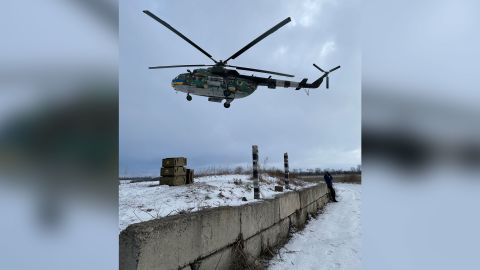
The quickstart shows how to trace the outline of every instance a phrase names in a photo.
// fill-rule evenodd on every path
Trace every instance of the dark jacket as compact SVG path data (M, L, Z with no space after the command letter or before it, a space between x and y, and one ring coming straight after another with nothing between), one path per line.
M325 184L326 183L328 187L332 187L332 182L333 178L330 174L326 173L324 175Z

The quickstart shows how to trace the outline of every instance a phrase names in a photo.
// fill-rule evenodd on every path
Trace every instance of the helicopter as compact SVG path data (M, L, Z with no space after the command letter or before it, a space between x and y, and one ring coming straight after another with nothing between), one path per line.
M307 77L299 82L285 80L273 79L271 75L290 77L294 77L293 75L277 72L259 69L231 65L227 64L229 60L235 59L250 48L291 21L291 17L288 17L249 43L231 56L225 60L216 60L207 52L166 22L147 10L143 10L144 13L167 28L201 52L214 62L214 64L200 64L178 65L156 66L148 67L151 69L198 67L192 71L187 68L187 73L180 74L173 79L171 85L176 90L187 94L186 99L191 102L193 95L208 97L208 101L221 103L225 99L224 107L229 108L234 99L244 98L250 95L256 90L258 86L266 86L271 89L278 87L301 89L318 88L326 79L326 88L329 89L329 73L341 68L338 66L327 71L322 69L315 64L312 65L323 73L319 78L311 83L307 83ZM249 71L270 74L268 78L241 74L236 70Z

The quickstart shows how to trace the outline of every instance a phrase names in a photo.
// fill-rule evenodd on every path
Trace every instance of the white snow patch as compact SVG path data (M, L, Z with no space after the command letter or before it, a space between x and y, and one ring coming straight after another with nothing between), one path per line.
M313 219L306 225L305 229L295 234L285 246L280 249L278 254L271 260L269 270L291 269L314 270L321 270L342 269L349 270L360 269L361 257L360 250L361 242L360 207L361 185L353 184L343 184L337 183L334 187L336 190L338 203L328 203L323 214L319 215L317 219Z
M223 175L221 176L208 176L195 178L193 184L182 186L176 186L158 185L158 182L142 182L132 183L128 180L124 180L120 181L119 190L119 230L121 231L131 224L180 213L185 212L197 211L206 208L222 206L231 206L244 204L259 201L253 199L253 182L250 178L250 175ZM270 198L280 193L273 191L278 179L267 175L261 175L260 188L261 198ZM296 189L313 186L313 183L304 182L296 179L297 185L292 181L291 188ZM242 197L246 197L247 201L242 201Z

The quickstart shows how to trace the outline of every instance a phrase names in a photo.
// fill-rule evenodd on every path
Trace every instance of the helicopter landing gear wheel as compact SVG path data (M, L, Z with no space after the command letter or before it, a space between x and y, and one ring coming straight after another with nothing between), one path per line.
M188 100L186 101L191 101L192 99L192 97L189 93L186 98Z
M229 108L230 107L230 103L229 102L225 102L224 105L225 108Z

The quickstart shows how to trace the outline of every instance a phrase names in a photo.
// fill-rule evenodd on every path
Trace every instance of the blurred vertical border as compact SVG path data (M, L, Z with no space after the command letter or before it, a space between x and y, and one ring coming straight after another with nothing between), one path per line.
M480 240L478 207L480 203L480 88L478 62L480 58L480 18L478 14L480 2L468 0L452 1L379 1L363 1L362 110L363 195L362 202L363 250L363 269L480 269L480 258L478 254Z
M117 202L118 152L118 4L116 0L79 0L7 1L0 4L0 166L0 204L2 216L0 220L0 269L118 269L118 239L117 234L118 212Z

